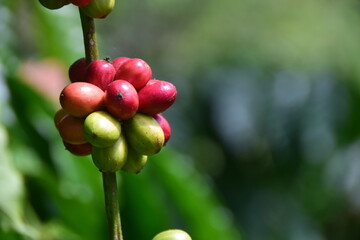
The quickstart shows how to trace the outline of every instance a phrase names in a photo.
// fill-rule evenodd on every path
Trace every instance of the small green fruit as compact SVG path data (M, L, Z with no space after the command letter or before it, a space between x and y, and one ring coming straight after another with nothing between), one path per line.
M93 18L104 18L111 12L114 7L115 3L115 0L93 0L90 4L84 7L81 7L81 8L86 15Z
M128 150L125 138L122 134L121 136L118 140L113 146L106 148L101 148L93 147L92 152L92 158L94 163L99 170L103 172L113 172L117 171L121 169L125 163L127 158Z
M124 126L124 130L129 144L134 150L143 155L152 155L158 153L161 149L164 144L164 134L162 128L154 118L148 115L140 113L137 113L134 117L126 121Z
M133 149L132 148L128 148L128 152L127 159L125 164L122 168L123 171L130 173L139 173L144 167L147 162L148 156L140 154Z
M109 147L115 144L115 142L119 139L121 132L121 126L119 122L108 113L104 111L97 111L88 115L85 120L84 125L84 131L86 139L95 147L104 148Z
M191 240L191 238L185 231L177 229L170 229L172 230L168 230L161 232L155 236L152 240Z

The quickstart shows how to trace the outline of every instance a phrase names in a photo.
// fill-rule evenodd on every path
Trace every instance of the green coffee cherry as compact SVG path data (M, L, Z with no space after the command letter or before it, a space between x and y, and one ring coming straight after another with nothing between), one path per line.
M126 161L128 152L127 144L124 136L122 134L121 136L113 146L107 148L103 148L93 147L92 150L92 158L94 163L99 170L103 172L114 172L119 170L122 168Z
M152 155L158 153L161 149L164 144L164 134L162 129L156 120L152 117L148 115L140 113L137 113L134 117L128 120L124 124L124 129L128 143L134 150L143 155Z
M115 3L115 0L93 0L90 4L84 7L81 7L81 8L86 15L93 18L104 18L111 12L114 7Z
M128 148L128 152L127 159L125 164L122 168L123 171L130 173L139 173L143 168L147 162L148 156L140 154L133 149L132 148Z
M40 4L45 7L52 10L61 8L62 7L65 5L69 4L69 1L67 0L39 0Z
M161 232L155 236L152 240L191 240L191 238L185 231L177 229L170 229L172 230L168 230Z
M84 131L86 139L94 146L99 148L103 148L112 146L119 139L121 132L121 126L118 120L113 117L108 113L104 111L97 111L88 115L85 120L84 125Z

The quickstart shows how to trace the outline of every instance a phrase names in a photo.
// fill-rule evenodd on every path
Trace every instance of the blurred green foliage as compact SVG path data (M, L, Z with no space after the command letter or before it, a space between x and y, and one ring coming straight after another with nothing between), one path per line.
M345 240L360 239L360 93L360 57L360 6L357 0L330 1L320 0L293 1L289 0L225 0L221 1L159 0L118 0L113 12L105 19L96 21L101 57L138 57L147 61L153 69L154 77L172 82L178 87L178 100L165 114L173 128L172 139L160 154L152 157L144 170L138 176L119 172L120 203L125 239L150 239L160 231L171 228L180 228L188 231L194 240L218 239L227 240L287 240ZM56 60L60 70L66 75L66 68L74 61L84 55L78 10L70 5L54 11L47 10L36 1L0 0L0 239L64 239L69 240L94 239L106 239L106 225L101 178L89 157L75 157L66 152L51 119L60 104L50 93L49 83L56 85L54 76L44 71L46 81L31 85L20 71L26 62L42 62L49 59Z

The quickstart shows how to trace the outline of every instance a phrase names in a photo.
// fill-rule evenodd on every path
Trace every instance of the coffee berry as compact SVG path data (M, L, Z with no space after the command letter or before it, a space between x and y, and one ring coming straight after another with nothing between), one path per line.
M84 57L77 60L69 67L68 74L69 78L71 82L83 82L86 80L84 79L85 75L87 66L86 64L86 60Z
M40 4L45 7L51 10L59 9L60 8L70 3L69 0L39 0Z
M69 0L71 3L77 6L82 7L90 4L93 0Z
M189 234L182 230L178 229L171 229L169 230L168 230L161 232L155 236L152 240L191 240L191 238L189 235Z
M85 117L91 113L99 110L103 108L104 102L104 97L105 93L101 89L94 85L86 82L76 82L68 85L63 89L60 95L60 103L64 111L74 116L79 117Z
M92 0L91 3L81 8L82 11L88 16L92 18L104 18L111 12L114 7L115 3L115 0Z

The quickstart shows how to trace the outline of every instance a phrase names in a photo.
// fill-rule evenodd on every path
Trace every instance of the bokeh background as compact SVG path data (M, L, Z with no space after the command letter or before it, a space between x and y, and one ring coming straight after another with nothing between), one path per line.
M114 10L106 19L96 20L97 34L101 58L122 56L143 58L152 68L155 78L172 82L178 87L178 97L174 106L163 114L174 128L172 138L160 154L153 156L140 174L133 175L122 172L118 174L122 220L125 239L149 240L160 231L171 228L181 228L190 233L194 240L360 240L360 6L357 0L330 1L326 0L197 0L117 0ZM67 70L70 64L85 54L77 7L69 5L54 11L43 8L36 0L0 0L0 239L9 240L92 240L107 239L107 233L101 176L88 157L76 157L65 151L60 138L53 124L53 115L59 107L58 98L61 89L68 83Z

